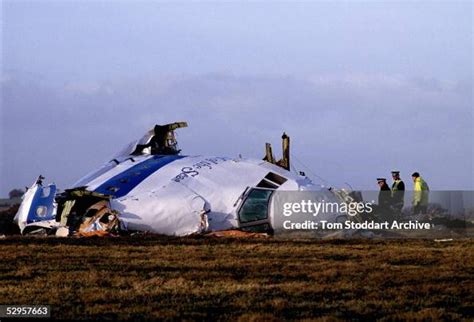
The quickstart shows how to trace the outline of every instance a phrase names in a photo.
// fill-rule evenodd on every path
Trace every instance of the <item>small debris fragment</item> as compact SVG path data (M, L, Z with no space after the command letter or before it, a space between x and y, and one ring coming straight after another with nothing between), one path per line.
M56 231L55 235L58 237L68 237L69 235L69 228L65 227L59 227Z
M447 239L436 239L433 241L438 242L449 242L454 240L451 238Z

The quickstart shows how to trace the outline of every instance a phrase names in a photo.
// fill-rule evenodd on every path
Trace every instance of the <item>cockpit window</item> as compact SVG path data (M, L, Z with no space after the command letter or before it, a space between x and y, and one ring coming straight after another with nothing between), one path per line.
M276 189L277 189L283 184L287 181L287 179L275 173L271 172L269 172L256 186L261 188Z
M240 223L246 223L255 221L264 220L268 218L268 209L269 199L274 190L258 189L252 189L248 195L239 211L239 217Z

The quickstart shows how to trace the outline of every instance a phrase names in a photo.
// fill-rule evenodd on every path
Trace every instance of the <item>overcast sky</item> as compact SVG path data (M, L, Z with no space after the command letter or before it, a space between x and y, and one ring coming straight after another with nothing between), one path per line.
M5 196L10 189L31 184L37 175L42 174L63 189L85 174L109 160L114 153L157 123L187 120L190 128L179 130L180 145L184 153L229 156L263 157L265 141L273 143L275 155L280 156L280 136L284 130L291 136L293 156L308 168L301 169L317 176L315 181L341 187L347 182L357 189L377 189L375 177L390 176L390 169L399 168L406 182L413 171L420 171L433 189L473 189L473 35L473 2L306 2L228 2L224 3L204 2L21 1L3 0L2 13L0 196Z

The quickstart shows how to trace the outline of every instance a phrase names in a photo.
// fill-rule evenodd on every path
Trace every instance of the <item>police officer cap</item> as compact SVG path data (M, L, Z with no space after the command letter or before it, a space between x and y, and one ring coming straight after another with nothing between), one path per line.
M382 182L380 181L385 182L386 180L386 178L377 178L377 182Z
M393 174L391 175L396 174L400 174L400 171L396 170L394 170L390 172Z

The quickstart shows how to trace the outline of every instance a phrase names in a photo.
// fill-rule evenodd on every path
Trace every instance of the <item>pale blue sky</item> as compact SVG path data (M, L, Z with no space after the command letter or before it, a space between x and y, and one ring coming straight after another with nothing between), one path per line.
M264 141L279 144L279 136L284 129L292 136L295 155L316 173L337 186L348 182L363 189L376 188L373 178L385 175L394 167L401 168L407 180L410 172L421 171L436 189L473 189L472 43L473 27L471 2L393 2L214 2L10 1L2 1L2 133L0 196L13 187L28 186L40 172L65 188L77 178L106 161L115 151L156 123L187 119L191 126L180 135L183 152L234 156L240 153L250 157L262 157Z
M185 2L81 1L3 1L3 39L6 68L23 69L68 80L72 77L90 79L105 79L139 74L152 75L160 74L225 72L248 74L379 73L411 73L428 77L456 78L470 76L472 49L468 46L472 40L472 5L468 2L356 2L334 3L328 2L274 3L270 2L250 3Z

